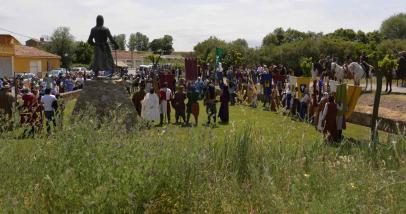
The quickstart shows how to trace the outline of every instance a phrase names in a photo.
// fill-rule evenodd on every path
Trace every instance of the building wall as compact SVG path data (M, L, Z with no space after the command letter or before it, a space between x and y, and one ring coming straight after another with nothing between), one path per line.
M1 44L0 42L0 56L13 56L14 54L14 49L12 45Z
M47 59L49 58L40 58L20 57L15 57L14 64L14 71L17 73L25 73L30 72L30 62L33 61L41 61L41 75L43 76L48 70L48 62L49 64L50 70L52 69L59 68L60 66L60 60L55 58Z

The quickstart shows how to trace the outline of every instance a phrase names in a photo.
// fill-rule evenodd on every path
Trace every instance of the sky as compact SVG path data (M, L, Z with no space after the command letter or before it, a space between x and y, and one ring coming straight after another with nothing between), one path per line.
M302 31L309 31L329 33L339 28L350 28L356 30L370 31L378 30L383 20L395 14L406 11L406 0L204 0L83 0L0 0L0 35L7 33L2 28L37 39L43 35L50 35L58 26L65 26L69 27L76 40L87 40L90 30L95 24L96 16L100 14L104 16L105 26L109 28L113 35L124 33L128 38L130 33L140 32L147 35L150 40L161 37L166 34L172 35L174 39L174 47L176 51L192 51L194 46L199 42L213 36L229 41L239 38L245 38L251 47L261 46L262 38L277 27L292 28ZM22 43L29 38L14 34Z

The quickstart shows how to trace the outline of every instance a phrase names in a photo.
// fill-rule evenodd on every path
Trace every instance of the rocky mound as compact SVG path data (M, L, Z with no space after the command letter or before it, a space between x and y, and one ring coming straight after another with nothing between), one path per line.
M89 111L95 111L97 118L101 119L105 119L111 117L121 117L125 118L125 125L128 130L135 126L137 115L134 107L126 90L124 85L121 81L107 80L95 80L93 81L87 81L77 100L76 104L73 111L73 115L80 115Z

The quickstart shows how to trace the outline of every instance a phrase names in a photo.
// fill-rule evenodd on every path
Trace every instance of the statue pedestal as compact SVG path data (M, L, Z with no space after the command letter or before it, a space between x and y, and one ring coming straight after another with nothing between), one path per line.
M130 99L130 95L128 94L122 81L115 81L110 78L107 80L102 80L104 79L86 81L83 89L80 93L73 111L73 115L83 115L89 113L96 112L96 117L101 120L110 118L115 119L122 117L121 120L125 122L125 126L127 130L132 128L136 125L137 115L135 109Z

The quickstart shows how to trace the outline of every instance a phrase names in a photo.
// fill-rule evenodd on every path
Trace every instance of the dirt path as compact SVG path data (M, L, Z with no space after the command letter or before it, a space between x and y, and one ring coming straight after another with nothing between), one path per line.
M394 94L389 95L383 94L381 97L379 112L379 116L396 120L406 121L406 95L402 95ZM374 98L375 94L371 93L369 94L363 94L360 98L356 107L355 111L367 113L372 115Z

